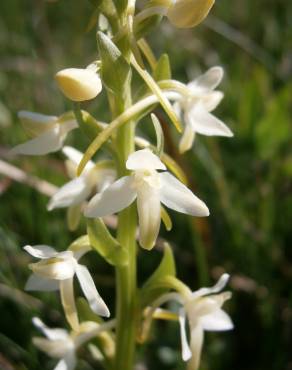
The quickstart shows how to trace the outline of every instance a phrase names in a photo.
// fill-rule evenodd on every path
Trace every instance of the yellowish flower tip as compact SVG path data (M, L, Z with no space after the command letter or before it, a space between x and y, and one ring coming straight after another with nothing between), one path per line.
M66 97L73 101L78 102L94 99L102 90L102 85L101 80L97 73L91 69L69 68L59 71L55 76L56 80L60 89Z
M167 16L170 22L175 26L179 28L190 28L195 26L202 22L205 19L216 0L175 0L172 5L168 8Z

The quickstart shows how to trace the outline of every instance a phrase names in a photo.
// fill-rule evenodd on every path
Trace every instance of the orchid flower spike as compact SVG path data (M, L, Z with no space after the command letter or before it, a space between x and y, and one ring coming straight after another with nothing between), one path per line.
M218 106L223 97L223 93L219 91L214 91L214 90L222 80L224 71L221 67L217 66L211 68L205 73L187 85L190 94L180 96L174 106L178 116L182 116L185 123L185 128L179 144L179 148L181 153L189 150L192 146L196 133L208 136L223 136L232 137L233 134L229 128L220 120L210 113Z
M68 68L60 71L54 76L57 82L60 89L66 97L75 102L80 102L93 99L100 93L102 89L102 85L101 80L98 74L90 67L85 69L79 68Z
M135 152L130 155L126 163L127 169L133 171L132 175L123 177L119 179L111 185L104 191L95 195L90 201L85 210L85 217L101 217L119 212L130 205L136 198L139 220L139 235L140 243L143 248L150 249L154 246L160 228L161 216L161 203L170 208L179 212L195 216L209 216L209 211L205 203L195 196L190 190L171 174L165 171L166 167L157 156L152 153L149 149L143 149ZM157 170L164 170L165 172L158 173Z
M116 172L110 165L109 161L105 161L95 164L91 161L88 162L80 177L76 177L76 170L83 156L83 154L77 150L69 146L65 146L62 151L67 157L66 165L69 175L73 179L60 188L52 197L49 202L47 208L50 211L56 208L61 208L70 207L83 204L88 198L93 191L93 189L97 189L98 192L107 188L116 178Z
M38 318L34 316L33 325L42 332L46 338L38 337L33 337L33 342L36 347L50 356L54 358L60 359L54 370L73 370L77 364L76 354L77 349L89 340L95 337L102 331L110 329L108 323L99 325L94 322L85 322L81 324L78 331L69 333L68 331L60 328L49 328Z
M64 115L59 117L55 116L50 116L32 112L24 111L20 111L18 114L24 128L33 139L30 140L22 144L17 145L12 149L12 153L27 155L43 155L57 151L61 149L66 138L69 132L78 127L78 125L75 119L68 115Z
M29 278L26 284L25 289L29 291L49 291L60 290L61 298L65 313L68 320L73 329L78 330L79 326L78 317L75 303L73 285L73 278L75 273L80 284L82 290L92 310L97 314L101 316L109 317L110 313L105 303L97 291L93 280L86 266L77 263L81 257L90 250L90 247L82 247L74 251L70 250L62 252L58 252L52 247L44 245L40 245L32 246L28 245L23 248L33 257L41 259L39 262L30 264L29 266L33 273Z
M182 294L178 293L168 293L157 299L159 305L171 300L175 300L182 306L179 312L179 320L181 336L182 352L182 357L184 361L189 361L188 369L193 370L197 370L199 366L203 342L204 331L225 331L233 329L233 324L229 315L221 308L225 301L231 298L231 292L224 292L217 294L223 290L229 279L229 274L223 274L215 285L210 288L202 288L194 292L186 291ZM186 331L186 319L187 319L190 331L190 344L188 343Z
M229 278L229 274L223 274L216 284L210 288L203 288L193 293L188 297L184 299L184 307L180 310L179 317L181 335L182 351L183 361L189 361L189 369L196 370L200 367L199 366L202 348L204 331L225 331L233 329L233 324L229 315L221 308L225 301L231 298L231 292L223 292L219 294L214 294L221 291L227 283ZM187 317L190 329L190 346L187 341L185 323L186 317Z

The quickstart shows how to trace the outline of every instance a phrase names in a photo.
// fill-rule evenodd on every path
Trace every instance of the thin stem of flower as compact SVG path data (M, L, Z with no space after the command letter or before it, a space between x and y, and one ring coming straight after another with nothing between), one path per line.
M116 317L117 321L116 330L116 346L115 369L132 370L134 365L135 351L136 325L136 297L137 293L136 280L136 231L137 227L136 214L136 207L133 205L119 213L118 220L117 239L120 244L128 250L129 255L128 264L125 266L116 266ZM123 94L123 98L119 96L110 96L113 117L119 117L123 116L128 124L123 126L118 129L115 142L118 155L118 173L120 177L128 175L129 171L126 168L126 161L128 157L135 149L135 122L129 120L135 116L127 113L132 107L128 108L131 104L131 87L130 81ZM119 119L116 127L119 127Z

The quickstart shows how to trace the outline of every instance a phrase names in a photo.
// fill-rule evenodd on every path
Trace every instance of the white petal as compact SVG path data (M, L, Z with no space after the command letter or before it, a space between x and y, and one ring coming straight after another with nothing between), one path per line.
M103 170L99 170L99 180L97 184L97 190L98 192L102 192L112 184L115 180L117 176L116 171L112 169L101 169Z
M188 364L188 368L193 370L197 370L199 367L200 361L203 342L204 333L202 327L199 325L194 326L196 327L191 328L191 337L190 346L192 354L192 356Z
M217 282L213 287L205 288L205 287L198 290L192 293L192 299L203 296L217 293L223 290L227 283L230 277L230 275L226 273L222 275L221 275L220 279Z
M50 116L38 113L26 111L20 111L19 113L18 111L18 116L25 130L28 134L33 136L37 136L53 128L56 124L58 120L58 117L54 116Z
M105 303L97 291L93 280L87 268L87 267L78 264L76 270L76 274L83 292L92 310L97 314L101 316L109 317L110 313Z
M25 288L26 291L54 291L59 290L59 282L55 280L47 279L33 273L30 276L26 283Z
M57 151L61 148L63 144L63 140L61 136L60 129L59 125L48 131L47 131L39 136L35 137L35 138L24 143L16 146L10 151L15 154L34 155L43 155Z
M67 340L69 337L69 335L67 331L63 329L55 328L49 328L37 317L33 317L32 321L33 321L34 326L38 329L49 339L53 341L54 340Z
M85 176L81 176L74 179L67 183L58 190L49 201L47 208L50 211L56 208L62 208L71 206L79 204L86 200L89 196L91 192L91 185L89 185Z
M137 199L137 205L139 220L139 239L140 245L144 248L149 250L152 249L156 241L159 232L161 220L161 209L159 189L153 188L147 185L143 185L141 189L138 190Z
M73 330L78 331L79 329L79 323L76 306L75 301L73 283L73 278L68 279L60 281L60 286L61 300L65 315L67 320L73 329Z
M188 85L194 92L207 92L215 89L220 83L223 77L224 73L224 72L223 68L219 66L215 66L215 67L210 68L207 72L200 76Z
M96 194L90 201L87 206L84 213L86 217L101 217L113 214L118 212L130 205L135 199L137 194L133 187L133 179L130 175L119 179L107 188L104 192Z
M201 102L205 109L209 112L213 111L219 104L223 98L224 96L224 94L222 92L218 91L214 91L202 97L201 98Z
M38 245L32 246L28 245L22 248L24 249L24 250L34 257L42 259L45 259L54 257L58 255L58 252L53 248L49 246L45 245Z
M195 136L195 133L191 126L188 123L187 125L186 123L185 128L179 143L179 149L180 153L183 153L187 151L192 147Z
M233 329L233 324L231 319L229 315L221 309L219 309L207 315L205 315L200 318L200 322L204 330L211 331L224 331Z
M148 149L144 149L136 151L129 156L127 161L126 164L127 169L132 170L156 170L154 169L166 170L166 168L159 158L159 157L152 153L152 151Z
M68 146L64 146L62 150L63 152L69 160L73 162L76 166L78 166L83 156L83 153L79 151L72 147ZM92 161L90 161L86 164L85 169L85 170L89 170L93 168L94 166L94 162Z
M49 259L42 260L39 262L30 264L31 270L36 274L47 279L60 280L64 280L73 277L75 272L76 262L75 258L60 258L60 253L57 257Z
M160 199L163 204L170 208L179 212L195 216L203 217L209 215L209 211L207 207L204 202L194 195L188 188L172 175L167 172L160 174L162 186L160 190Z
M185 121L192 126L192 129L196 132L203 135L210 136L223 136L232 137L233 135L232 131L221 121L213 115L206 110L202 104L197 104L189 111L185 112Z
M48 355L51 357L56 358L61 358L65 356L68 352L73 350L74 346L73 342L68 335L68 339L54 339L54 340L37 337L33 337L33 344L39 349L43 351ZM55 329L58 330L60 329Z
M182 309L180 309L179 312L179 318L180 332L182 351L182 357L184 361L188 361L190 359L192 355L191 350L188 343L186 332L186 322L185 311Z
M54 369L55 370L72 370L75 368L76 364L76 358L74 352L72 351L73 352L69 352L64 358L59 361Z
M78 124L76 120L72 119L70 120L69 120L62 122L59 123L61 135L65 138L69 132L78 127Z

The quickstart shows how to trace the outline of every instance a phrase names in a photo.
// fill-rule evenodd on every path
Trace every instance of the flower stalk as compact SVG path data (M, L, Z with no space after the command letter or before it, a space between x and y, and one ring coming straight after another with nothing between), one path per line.
M136 324L135 320L136 294L136 232L137 226L135 205L132 205L120 213L118 219L117 240L128 252L128 264L125 266L116 266L116 346L115 369L119 370L123 364L123 370L129 370L133 369L135 349L135 328ZM126 161L128 157L135 149L135 122L130 120L127 124L121 127L117 130L116 141L118 156L118 173L119 177L126 176L129 172L126 167ZM122 95L109 98L111 101L112 115L113 119L121 114L131 106L131 85L129 80Z

